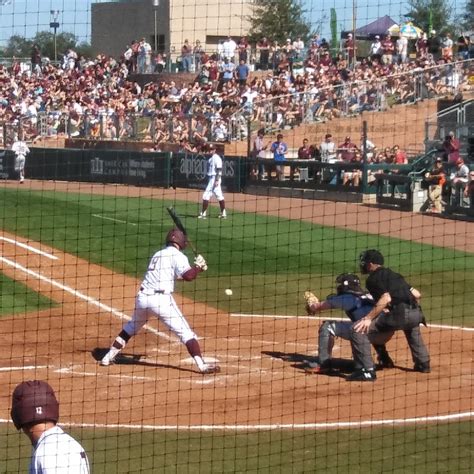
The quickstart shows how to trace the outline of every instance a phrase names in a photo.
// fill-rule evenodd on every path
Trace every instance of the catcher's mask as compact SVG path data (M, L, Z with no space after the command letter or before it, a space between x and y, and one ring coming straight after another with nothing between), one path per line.
M187 245L187 240L186 236L183 232L176 228L172 228L168 233L166 237L166 245L173 244L173 243L178 245L181 250L185 249Z
M53 389L48 383L38 380L21 382L15 389L12 396L12 402L11 417L14 424L18 430L28 424L35 423L41 423L47 421L57 422L59 418L59 405Z
M361 288L360 281L357 275L348 273L344 273L337 276L336 280L337 290L337 294L350 293L357 295L365 294L365 291Z
M384 265L384 258L380 251L374 249L370 249L365 251L360 254L360 262L359 262L361 273L365 274L369 273L368 264L371 263L380 265Z

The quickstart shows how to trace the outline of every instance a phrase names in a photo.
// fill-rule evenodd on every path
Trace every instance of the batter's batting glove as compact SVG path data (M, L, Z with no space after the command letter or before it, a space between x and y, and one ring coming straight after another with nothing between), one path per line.
M306 310L308 315L313 315L317 312L313 309L313 305L315 305L319 304L319 299L310 291L305 291L304 294L305 304Z
M199 267L202 271L206 271L208 268L206 261L203 256L199 254L199 255L196 256L194 262L195 266Z

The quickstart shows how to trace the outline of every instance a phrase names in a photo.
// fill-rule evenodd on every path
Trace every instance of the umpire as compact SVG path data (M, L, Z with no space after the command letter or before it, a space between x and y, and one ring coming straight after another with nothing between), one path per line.
M366 287L376 302L374 308L363 318L354 324L351 336L351 344L356 367L356 371L349 376L349 380L359 381L374 380L372 371L374 366L371 353L371 343L375 345L382 345L390 340L395 331L403 330L408 343L414 364L414 371L425 373L430 373L430 359L428 351L423 341L419 325L426 322L418 301L421 296L419 291L409 285L402 276L388 268L383 267L384 263L384 257L377 249L363 251L360 256L360 269L363 274L369 274L366 283Z

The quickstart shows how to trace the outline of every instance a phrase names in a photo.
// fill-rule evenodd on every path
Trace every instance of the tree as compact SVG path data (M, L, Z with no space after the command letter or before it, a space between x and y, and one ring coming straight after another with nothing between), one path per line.
M55 55L54 40L54 34L49 31L42 31L37 33L32 40L28 40L21 36L15 35L10 38L2 54L5 57L20 57L29 58L34 44L38 45L43 57L47 57L52 61ZM87 43L77 43L77 38L71 33L63 32L56 35L56 46L57 54L59 58L69 49L73 49L77 51L79 55L83 55L90 58L92 54L91 46Z
M248 19L250 25L249 34L249 38L253 43L265 37L272 41L278 41L280 44L285 42L287 38L294 40L300 36L305 43L312 33L310 25L305 19L305 11L298 1L286 0L254 0L253 13Z
M449 24L452 10L446 0L408 0L409 7L409 11L404 15L408 20L412 21L414 25L429 33L430 28L439 32L453 29L450 23Z
M461 23L460 21L461 26L464 31L474 31L474 0L468 0L466 4L466 11L461 16Z

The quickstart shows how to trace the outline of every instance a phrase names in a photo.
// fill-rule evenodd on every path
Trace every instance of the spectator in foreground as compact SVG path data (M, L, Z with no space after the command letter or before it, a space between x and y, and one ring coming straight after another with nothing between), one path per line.
M285 168L283 164L286 160L286 155L288 148L287 144L283 140L283 135L278 133L277 139L271 146L271 150L273 153L276 172L277 178L280 182L284 180L284 168Z
M12 398L11 418L16 428L23 431L25 435L29 438L33 448L29 471L30 474L59 473L88 474L90 470L89 463L86 452L80 444L57 425L59 418L59 405L54 391L48 383L39 380L21 382L13 391Z

